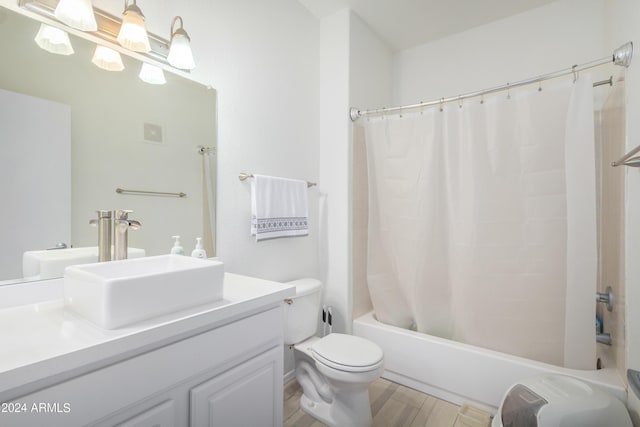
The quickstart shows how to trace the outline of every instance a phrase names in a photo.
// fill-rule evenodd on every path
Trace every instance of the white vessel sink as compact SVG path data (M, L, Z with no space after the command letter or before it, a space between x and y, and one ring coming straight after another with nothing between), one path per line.
M59 278L63 276L65 268L72 265L98 262L98 247L80 247L64 249L27 251L23 253L23 277L30 279L44 279ZM132 258L145 257L145 250L136 248L128 248L128 257Z
M223 289L224 266L222 262L177 255L164 255L150 257L72 266L65 268L64 280L65 307L81 315L104 329L114 329L164 314L222 299Z

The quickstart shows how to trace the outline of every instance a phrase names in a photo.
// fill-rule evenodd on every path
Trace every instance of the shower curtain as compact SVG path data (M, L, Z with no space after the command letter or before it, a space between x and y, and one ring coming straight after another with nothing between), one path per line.
M361 120L365 133L369 182L369 206L367 278L372 303L378 320L401 327L559 365L592 370L595 360L594 321L597 268L595 202L595 172L591 78L585 73L575 83L565 80L515 91L427 109L422 112ZM569 337L579 337L578 342L566 343Z

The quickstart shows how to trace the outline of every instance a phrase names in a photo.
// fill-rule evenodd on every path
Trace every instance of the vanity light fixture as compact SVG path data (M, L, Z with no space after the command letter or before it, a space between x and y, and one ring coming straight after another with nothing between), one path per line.
M147 32L145 28L145 18L134 0L124 0L125 9L123 18L117 17L91 5L91 0L17 0L20 7L45 18L44 23L48 20L56 20L67 25L71 25L59 18L56 12L59 8L63 10L67 7L67 3L80 3L92 10L92 15L97 25L97 30L93 31L91 35L101 39L100 44L108 46L116 46L120 45L130 50L136 50L138 47L127 45L120 36L124 28L128 27L127 22L131 19L141 24L142 30L138 32L145 38L149 47L145 46L138 54L149 59L153 64L171 65L175 68L180 68L186 72L195 67L190 47L190 41L189 37L182 27L182 18L175 17L171 26L172 42L155 34ZM168 59L171 44L173 47L175 59L172 64ZM176 20L180 20L179 28L174 31Z
M166 84L166 80L162 69L154 65L148 64L150 63L143 62L139 75L139 78L143 81L150 84L158 84L156 85Z
M96 31L98 27L95 17L91 0L60 0L55 9L54 15L58 20L71 27L84 31Z
M68 34L64 31L58 28L42 23L35 38L37 45L41 48L51 53L63 55L70 55L74 53L74 51L69 39Z
M120 54L116 51L112 49L102 45L97 45L92 60L93 63L100 68L109 71L122 71L124 67Z
M124 47L137 52L149 52L151 49L145 23L145 18L141 10L137 5L135 0L129 5L129 1L125 0L125 6L124 15L117 39L120 44Z
M179 15L173 18L171 26L171 36L169 53L167 59L170 65L180 69L190 70L196 67L190 45L190 38L187 33L183 28L183 20ZM178 19L180 22L180 26L174 32L174 27Z

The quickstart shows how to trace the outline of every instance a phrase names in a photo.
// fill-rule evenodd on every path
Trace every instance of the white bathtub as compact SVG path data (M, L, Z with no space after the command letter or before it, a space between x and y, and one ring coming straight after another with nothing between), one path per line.
M366 338L380 345L384 352L385 362L385 378L459 405L465 402L471 402L484 408L495 414L505 392L510 385L523 378L541 373L555 373L569 375L597 385L613 394L626 403L626 386L615 369L605 369L589 371L569 369L510 355L383 324L377 321L373 311L354 320L353 329L354 335Z

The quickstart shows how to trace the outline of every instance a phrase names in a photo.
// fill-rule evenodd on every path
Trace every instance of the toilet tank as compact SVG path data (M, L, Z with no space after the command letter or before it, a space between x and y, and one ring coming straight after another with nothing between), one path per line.
M296 344L314 335L317 329L321 303L321 297L322 283L315 279L305 278L286 283L296 287L296 295L291 298L291 304L285 304L284 315L284 338L285 344L290 345Z

